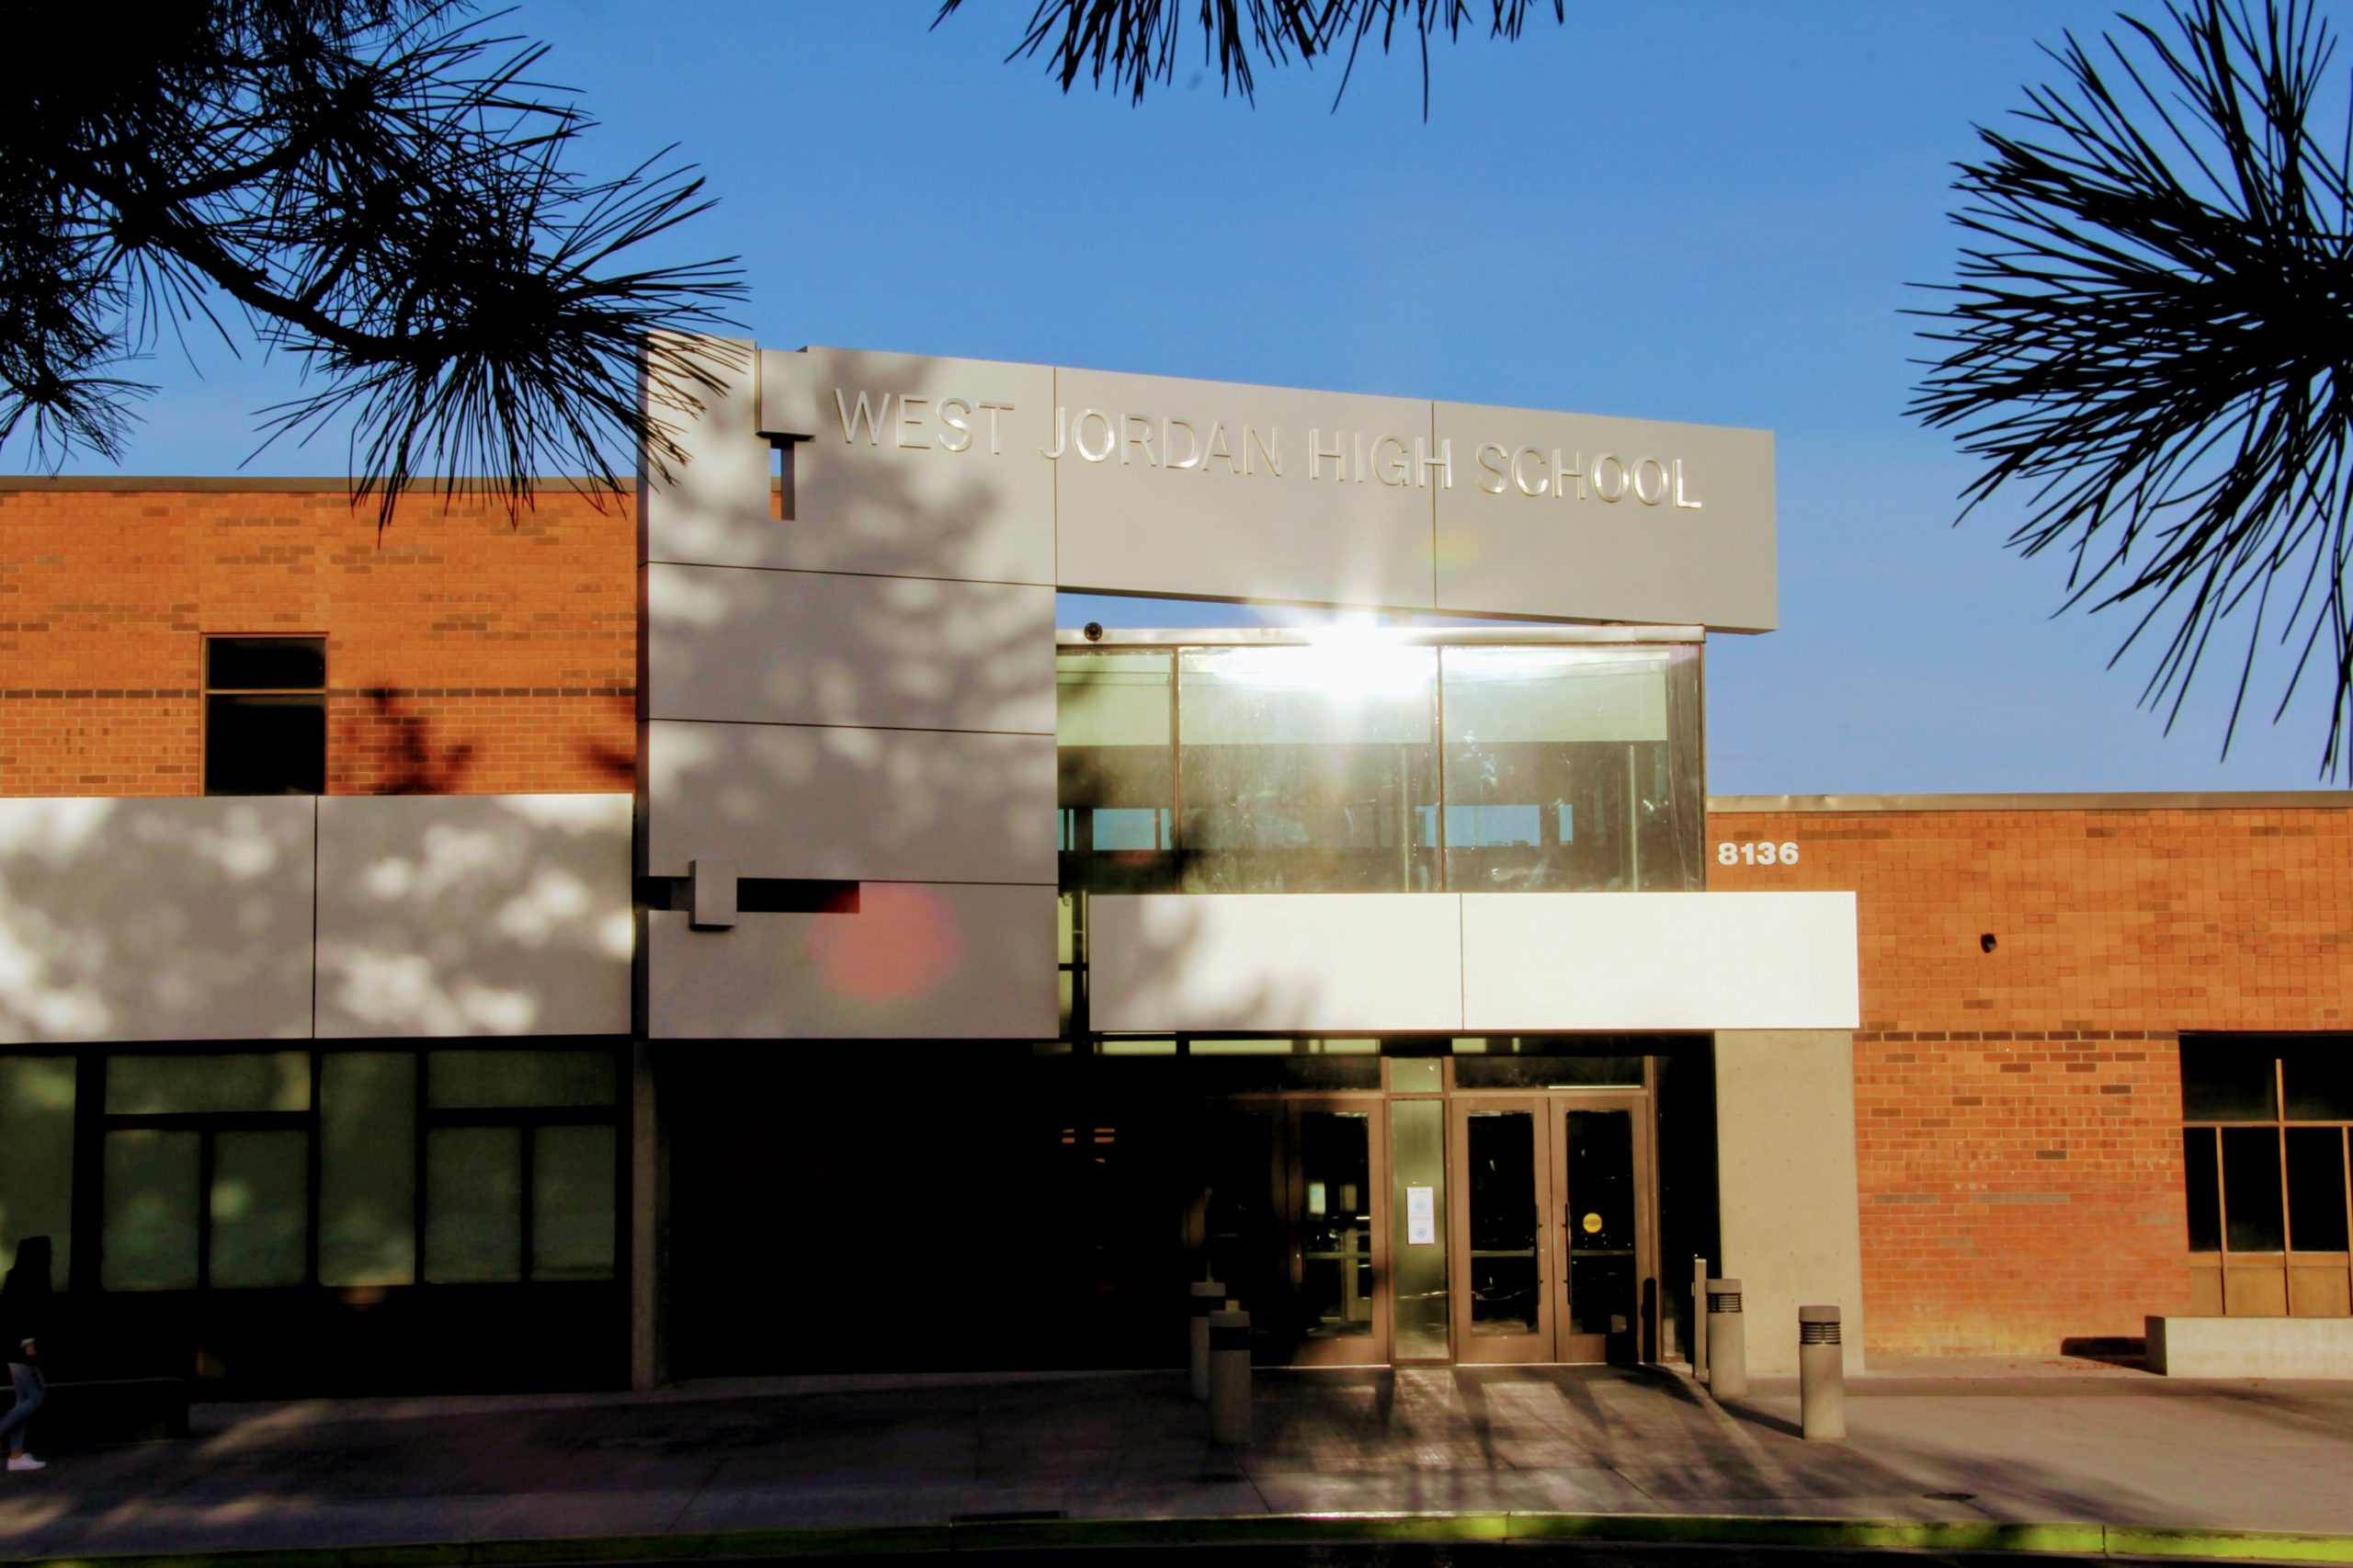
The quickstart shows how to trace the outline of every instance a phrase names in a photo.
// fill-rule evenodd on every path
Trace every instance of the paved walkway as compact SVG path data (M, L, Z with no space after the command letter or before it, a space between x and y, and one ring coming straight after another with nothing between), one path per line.
M191 1440L55 1453L47 1472L0 1476L0 1557L907 1523L1033 1512L1106 1517L1384 1510L1520 1510L2039 1520L2350 1532L2353 1519L2353 1383L2177 1383L2109 1368L2051 1365L1896 1367L1849 1387L1849 1442L1809 1445L1796 1435L1794 1385L1761 1383L1751 1399L1722 1406L1675 1374L1594 1369L1495 1369L1259 1374L1254 1446L1238 1455L1212 1449L1178 1374L785 1380L681 1387L660 1394L319 1402L200 1407Z

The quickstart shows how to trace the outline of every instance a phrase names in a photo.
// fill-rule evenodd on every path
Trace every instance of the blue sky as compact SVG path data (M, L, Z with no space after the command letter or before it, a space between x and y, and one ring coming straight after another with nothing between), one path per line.
M1573 5L1568 27L1541 22L1520 44L1439 47L1427 122L1413 59L1369 62L1335 113L1331 70L1266 76L1253 108L1188 67L1141 108L1084 89L1065 98L1033 62L1000 62L1030 9L1026 0L979 0L936 31L926 2L526 0L509 24L555 46L544 68L605 122L588 148L592 166L616 166L671 142L703 168L722 203L686 239L697 254L741 253L753 292L744 320L763 344L827 343L1767 427L1778 433L1782 631L1709 648L1710 790L1718 793L2310 788L2326 714L2316 697L2268 725L2278 678L2263 686L2226 763L2217 759L2236 649L2216 657L2172 735L2137 700L2147 663L2105 668L2126 627L2121 612L2055 619L2064 565L2006 552L2006 508L1950 526L1971 465L1901 415L1920 348L1902 311L1926 298L1906 284L1949 278L1958 237L1945 219L1952 163L2053 69L2037 44L2111 27L2114 6L1995 0ZM254 447L250 412L291 389L291 370L199 344L200 380L172 348L146 370L161 385L125 469L152 474L233 472ZM250 472L341 473L340 442L266 452ZM1121 618L1165 625L1194 609L1154 606Z

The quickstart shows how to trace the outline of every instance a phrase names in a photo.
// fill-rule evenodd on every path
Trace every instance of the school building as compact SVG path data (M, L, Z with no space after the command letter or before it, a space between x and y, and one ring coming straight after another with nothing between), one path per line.
M2347 1135L2353 1119L2353 818L2344 793L1710 798L1704 777L1708 645L1777 624L1772 438L1762 432L880 353L699 344L717 390L675 417L687 460L620 495L546 483L525 512L418 495L384 531L334 483L244 479L0 480L0 1267L29 1235L52 1237L66 1308L51 1358L79 1376L178 1373L216 1396L619 1386L751 1372L1176 1365L1192 1279L1214 1276L1250 1311L1261 1362L1291 1366L1680 1361L1690 1340L1692 1258L1744 1281L1752 1366L1793 1370L1800 1302L1841 1305L1851 1367L1876 1354L2052 1354L2169 1317L2353 1331ZM1058 591L1364 608L1387 624L1150 631L1056 626Z

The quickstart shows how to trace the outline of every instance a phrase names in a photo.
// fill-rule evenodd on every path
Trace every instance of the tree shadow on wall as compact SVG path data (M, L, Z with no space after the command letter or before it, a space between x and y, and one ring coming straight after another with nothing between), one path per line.
M344 754L369 758L375 765L375 776L364 792L389 795L434 795L460 793L477 756L477 746L468 740L437 750L431 737L432 720L426 715L406 710L395 689L377 686L365 690L366 708L353 722Z

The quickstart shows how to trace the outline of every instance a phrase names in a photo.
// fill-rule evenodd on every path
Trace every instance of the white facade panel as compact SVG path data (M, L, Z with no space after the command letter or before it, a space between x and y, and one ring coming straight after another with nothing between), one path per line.
M306 1038L312 1029L313 799L301 798L22 799L0 801L0 1043L86 1040L249 1040Z
M1051 426L1052 371L1040 366L815 347L798 353L762 353L762 431L793 438L792 517L770 526L759 551L724 558L734 563L819 571L1052 585L1055 581L1053 465L1043 454ZM658 559L720 560L714 556L665 556Z
M668 426L682 454L666 477L648 472L642 482L640 501L640 559L759 564L774 548L775 523L771 520L771 448L759 433L757 356L748 341L710 339L703 362L720 389L699 391L700 412L667 406L648 398L647 413Z
M1094 896L1088 902L1089 991L1095 1028L1114 1032L1287 1031L1358 1033L1456 1029L1461 1016L1460 903L1454 895L1372 894Z
M648 724L642 767L649 799L646 874L682 876L695 858L726 858L742 877L1052 884L1056 882L1056 749L1052 735L652 721Z
M1859 1015L1855 896L1847 892L1462 894L1464 1029L1475 1033L1560 1030L1853 1029Z
M1431 406L1427 402L1064 369L1053 372L1057 425L1052 434L1060 583L1081 589L1422 608L1434 604L1433 499L1447 470L1430 466Z
M519 796L331 797L319 801L317 1033L324 1038L624 1034L631 1029L632 801L628 795L563 794Z
M1089 903L1090 992L1095 1027L1108 1031L1457 1031L1473 1033L1856 1028L1858 994L1853 895L1845 893L1375 894L1094 896Z
M650 718L1054 733L1054 591L1049 586L660 564L646 568L647 714Z
M866 883L855 914L743 914L725 930L690 930L685 913L657 911L647 914L649 1036L657 1039L846 1040L849 1039L1052 1040L1059 1031L1057 977L1053 962L1056 892L1050 887Z
M1435 434L1457 459L1454 483L1436 492L1437 603L1461 612L1528 614L1659 624L1704 624L1717 631L1763 631L1778 624L1774 447L1768 431L1440 403L1434 405Z

